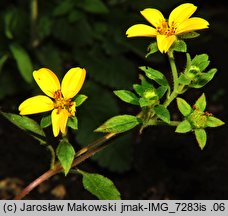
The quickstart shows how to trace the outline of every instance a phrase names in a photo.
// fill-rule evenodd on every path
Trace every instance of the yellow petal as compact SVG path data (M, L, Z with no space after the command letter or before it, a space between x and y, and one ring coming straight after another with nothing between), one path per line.
M152 25L156 27L161 25L161 23L165 21L165 19L163 15L159 10L155 9L147 8L148 9L143 9L145 10L141 11L141 13L147 21L151 23Z
M57 137L59 133L60 130L59 123L60 114L57 109L54 109L52 112L51 116L52 122L52 127L54 136Z
M65 75L62 81L61 86L61 90L64 98L66 99L73 98L80 90L84 82L86 74L86 70L78 67L77 67L69 70Z
M187 20L180 24L176 30L176 34L180 34L188 32L197 30L204 29L208 28L209 24L206 20L201 18L196 17L192 17L194 18L191 18Z
M156 29L150 26L142 24L138 24L134 25L129 28L126 33L127 35L127 37L154 37L158 34L157 33Z
M66 134L66 123L67 125L68 115L69 115L67 110L63 109L62 110L54 109L52 112L51 116L52 120L52 127L54 136L57 137L60 131L64 134Z
M68 111L64 109L63 111L62 109L60 121L59 123L60 125L60 129L62 133L62 134L66 134L66 127L69 115Z
M173 25L171 24L173 23L178 25L179 24L186 20L196 11L197 7L194 5L190 3L184 3L177 7L170 13L168 21L169 26Z
M161 53L166 53L169 49L176 39L176 36L174 35L169 36L163 35L157 35L157 39L158 49L159 49Z
M53 109L54 108L54 104L52 100L48 97L43 95L39 95L37 96L36 96L29 98L20 104L19 109L21 115L26 115L39 113L49 111Z
M42 68L38 70L33 72L33 76L35 80L43 92L50 97L54 98L53 97L54 93L58 90L60 90L60 83L58 77L50 70L46 68Z
M68 112L69 110L70 116L75 116L76 108L76 102L71 102L71 107L70 105Z

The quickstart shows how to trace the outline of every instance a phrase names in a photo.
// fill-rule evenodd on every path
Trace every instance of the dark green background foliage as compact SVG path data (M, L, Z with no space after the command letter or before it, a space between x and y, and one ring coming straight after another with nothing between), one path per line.
M17 107L26 98L41 92L32 77L32 71L44 67L51 69L61 78L72 67L84 67L87 71L86 81L80 93L87 95L88 99L77 111L79 129L77 133L70 131L71 139L76 142L75 148L79 150L79 144L84 146L102 135L93 131L110 117L120 114L135 114L139 111L132 105L125 105L111 91L121 89L131 90L133 83L139 83L139 66L147 65L165 72L169 80L167 59L158 53L145 58L146 50L151 41L151 38L135 38L127 39L125 35L127 28L136 23L146 23L139 11L148 7L160 9L167 16L174 7L188 1L174 0L50 0L39 0L37 19L32 23L31 18L31 8L34 1L28 0L0 0L0 108L4 111L18 113ZM223 188L223 194L220 190L222 186L218 186L218 193L210 196L211 187L206 185L206 190L197 189L195 193L191 188L195 183L202 186L208 177L220 171L219 162L227 172L228 165L221 159L228 156L228 148L225 142L225 127L210 133L208 146L202 154L190 137L175 134L167 128L148 128L140 138L136 130L114 140L111 146L93 157L87 168L97 172L103 172L112 177L122 193L124 198L130 199L165 198L211 198L228 199L228 186ZM222 1L189 1L199 6L196 16L202 17L208 20L211 28L202 32L199 38L187 41L188 49L192 56L203 53L209 53L212 67L218 67L218 72L212 82L202 90L207 94L209 110L225 121L227 120L226 108L227 66L226 53L228 49L227 10L224 6ZM29 182L48 168L49 154L40 147L30 147L38 145L35 141L25 138L24 133L9 125L7 130L8 122L1 117L0 134L2 142L0 147L1 165L0 180L12 175L22 178L25 182ZM184 97L191 103L195 101L202 92L195 89ZM70 193L65 198L88 198L87 194L78 195L78 187L74 194ZM184 184L180 181L187 181L187 191L189 183L189 192L178 192ZM180 69L184 67L183 57L178 53L177 58L180 64ZM223 185L219 177L212 177L211 181ZM5 168L12 163L11 171ZM215 170L210 173L205 166ZM40 121L39 117L35 114L34 119ZM10 136L9 131L18 135ZM37 166L42 166L32 173ZM174 118L180 114L176 111ZM17 160L20 165L15 168ZM45 131L51 134L50 128ZM173 187L174 181L178 186ZM22 143L17 140L21 137ZM195 174L201 172L202 176ZM187 169L191 174L186 174ZM135 185L145 184L140 187ZM215 163L219 157L220 161ZM16 150L21 153L16 154Z

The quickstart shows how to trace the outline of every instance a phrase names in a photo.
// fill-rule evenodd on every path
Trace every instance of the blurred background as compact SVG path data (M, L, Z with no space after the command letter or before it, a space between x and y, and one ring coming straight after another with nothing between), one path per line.
M158 54L145 58L146 48L151 43L151 38L133 38L127 39L125 35L127 28L136 23L147 23L138 11L148 7L160 9L167 18L171 10L181 3L188 2L193 3L199 7L195 15L209 20L210 28L200 32L201 36L196 39L188 40L188 51L192 56L203 53L207 53L211 61L210 67L217 67L218 71L213 80L201 90L193 89L183 97L192 104L205 91L208 103L207 110L227 123L227 88L228 68L227 61L228 39L227 23L228 19L228 10L223 0L214 1L146 0L26 0L0 0L0 110L7 112L18 113L18 105L25 99L41 92L32 77L32 71L44 67L51 69L61 78L72 67L84 67L87 71L87 79L80 93L88 95L88 100L77 111L79 122L79 130L75 133L70 131L71 142L77 150L102 135L92 132L107 119L118 114L136 114L139 110L132 105L125 104L116 98L111 91L119 89L131 90L133 83L139 82L139 66L146 65L169 73L169 66L166 57ZM208 130L208 141L205 149L201 151L192 134L182 135L174 133L174 128L162 127L156 127L146 128L140 137L137 129L114 140L112 145L79 166L86 171L102 174L112 179L122 195L122 199L228 199L228 158L227 125L221 127ZM50 152L25 133L0 116L0 199L10 199L23 188L33 180L49 169L50 161ZM96 199L83 188L80 176L70 174L65 178L63 174L59 174L45 182L29 194L25 199ZM171 107L174 118L179 115L174 103ZM184 66L183 55L177 54L177 60ZM40 121L40 115L33 115L34 120ZM45 130L47 134L51 135L51 127ZM53 146L57 145L53 140Z

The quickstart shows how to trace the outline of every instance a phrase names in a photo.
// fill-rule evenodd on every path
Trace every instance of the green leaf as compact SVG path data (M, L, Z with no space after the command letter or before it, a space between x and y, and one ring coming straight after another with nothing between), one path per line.
M94 131L97 132L104 132L104 133L108 132L117 133L121 133L129 130L133 128L139 124L140 122L140 121L136 116L128 115L121 115L113 117L108 120Z
M199 54L201 55L196 55L192 60L191 64L195 66L199 67L199 68L201 72L204 71L209 64L210 62L208 59L208 55L206 54Z
M108 169L113 172L122 173L127 171L131 169L131 167L133 159L133 145L132 145L134 137L134 134L130 132L130 133L123 134L115 139L110 141L109 140L110 144L106 148L92 156L91 159L95 161L102 167Z
M204 111L206 107L206 98L204 92L197 100L195 103L196 108L203 112L204 112Z
M7 54L3 54L5 55L1 56L0 61L0 75L2 70L2 69L4 65L8 58L8 55Z
M205 130L203 129L195 129L195 136L200 148L201 148L202 151L204 147L205 147L207 139L207 135Z
M187 47L186 43L182 40L176 40L172 46L171 47L172 50L179 52L187 52Z
M179 38L184 39L190 39L195 38L199 36L200 36L200 34L196 32L190 32L186 33L182 35L179 36Z
M119 192L111 180L99 174L91 173L90 173L80 170L77 171L83 176L83 184L84 188L94 195L100 200L120 200L120 194Z
M155 90L155 88L152 83L148 82L143 76L140 76L141 81L141 85L143 89L144 93L143 91L143 96L145 92L146 91L150 90L149 91L153 90L151 91Z
M192 127L190 123L188 122L190 121L185 120L181 122L177 127L175 131L177 133L186 133L192 130Z
M163 105L158 105L154 107L154 110L158 117L164 121L165 122L169 124L170 122L170 114L167 108Z
M17 24L17 10L14 8L10 8L4 15L4 22L5 30L5 34L8 39L13 39L14 35L14 32L13 31L15 27Z
M158 50L157 42L152 42L154 43L151 43L148 47L149 52L147 53L145 57L147 58L148 56L157 52Z
M141 70L145 72L146 76L150 79L154 80L156 82L160 85L167 86L169 85L167 80L165 76L159 71L151 68L149 67L141 66L143 67L139 67Z
M133 88L138 95L142 97L144 92L144 88L142 86L138 84L134 84L133 87Z
M168 89L168 86L161 86L157 88L156 90L156 94L160 100L161 97L162 98Z
M182 116L187 116L192 112L192 108L191 107L185 100L181 98L177 98L177 104L179 111L184 115Z
M105 4L100 0L84 0L82 1L78 1L76 2L77 6L83 9L88 12L93 13L101 14L108 13L109 11Z
M74 149L70 143L66 140L61 140L56 150L56 153L59 160L64 170L65 175L67 175L71 167L72 163L74 159L75 153Z
M189 53L186 53L186 65L185 72L189 70L191 65L191 57Z
M74 100L72 100L76 103L76 107L78 107L83 104L88 97L86 95L80 94L79 95L78 94Z
M190 79L184 74L182 72L178 79L178 83L184 85L189 85L191 83L191 79Z
M53 12L53 15L56 16L61 16L66 15L70 13L74 7L74 2L71 0L67 0L60 2L55 8Z
M225 124L224 122L217 118L212 116L208 116L207 118L206 125L208 127L216 127L221 126Z
M138 103L139 98L133 93L131 91L123 90L116 90L118 91L114 91L114 94L117 96L123 101L127 103L129 103L135 105L139 105L139 101Z
M50 114L43 117L42 118L40 124L41 128L45 128L51 125L52 124L51 115Z
M75 116L68 118L67 125L69 127L75 130L78 130L78 120L76 116Z
M144 98L140 98L139 101L140 107L144 107L152 105L151 104L151 100Z
M202 73L198 78L198 79L191 84L189 86L193 88L200 88L207 84L210 80L212 80L214 76L217 71L218 70L214 68L210 70L206 73Z
M31 83L33 79L32 75L33 69L32 63L29 56L25 50L18 44L14 43L13 42L10 46L10 49L17 63L18 68L22 76L26 82Z
M11 122L18 127L23 130L29 132L29 134L35 138L35 139L39 140L41 144L46 144L44 131L42 129L39 125L38 123L26 116L22 116L15 114L11 113L7 113L3 112L0 111L1 114Z

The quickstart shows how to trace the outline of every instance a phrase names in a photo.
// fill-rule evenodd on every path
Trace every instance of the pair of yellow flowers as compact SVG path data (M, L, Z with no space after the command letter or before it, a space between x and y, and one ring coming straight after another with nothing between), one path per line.
M66 135L66 126L69 117L75 116L76 108L76 103L72 99L80 90L84 82L86 74L86 70L78 67L69 70L65 75L61 83L55 74L47 68L42 68L39 70L33 72L33 77L41 89L47 96L41 95L35 96L28 99L21 103L19 110L21 115L26 115L40 113L52 110L51 116L52 122L53 133L56 138L60 132ZM153 26L149 26L144 24L135 24L126 31L127 37L156 37L158 49L162 53L166 53L175 41L178 35L181 35L193 31L208 28L209 24L207 21L201 18L195 17L190 18L197 8L194 4L186 3L175 8L170 14L168 20L166 20L160 11L156 9L149 8L141 11L142 16Z

